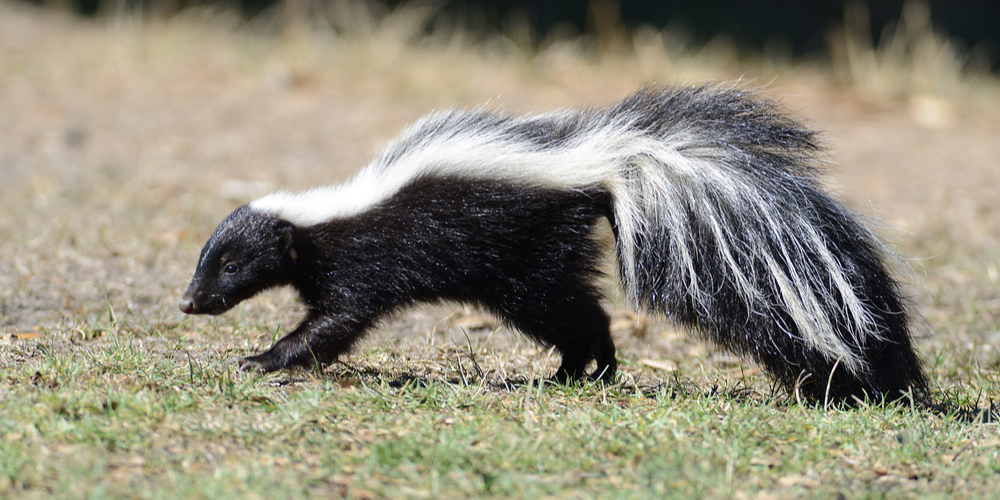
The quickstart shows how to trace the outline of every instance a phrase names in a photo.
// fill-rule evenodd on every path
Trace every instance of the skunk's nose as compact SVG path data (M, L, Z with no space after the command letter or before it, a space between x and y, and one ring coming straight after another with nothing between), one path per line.
M194 310L194 305L192 300L186 297L180 300L179 305L180 310L186 314L192 314Z

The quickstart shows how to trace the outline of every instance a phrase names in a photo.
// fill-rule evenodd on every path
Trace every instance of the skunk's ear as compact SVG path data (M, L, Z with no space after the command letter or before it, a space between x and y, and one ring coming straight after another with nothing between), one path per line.
M295 239L296 228L292 223L284 220L278 220L275 227L279 243L279 249L282 255L291 254L293 259L296 259L295 251L293 247L293 243Z

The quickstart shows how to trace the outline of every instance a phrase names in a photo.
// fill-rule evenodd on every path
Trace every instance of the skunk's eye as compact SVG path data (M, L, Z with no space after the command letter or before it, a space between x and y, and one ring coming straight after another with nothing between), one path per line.
M239 270L239 266L238 265L234 263L229 263L231 264L226 265L224 269L224 273L230 275L236 274Z

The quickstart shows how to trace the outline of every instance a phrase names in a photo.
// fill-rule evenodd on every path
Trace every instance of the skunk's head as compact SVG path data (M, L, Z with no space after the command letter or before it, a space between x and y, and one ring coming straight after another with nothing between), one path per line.
M216 229L203 248L197 268L191 282L179 304L181 311L188 314L222 314L242 301L268 288L288 283L291 279L290 274L296 255L292 245L295 235L294 224L263 212L244 206L231 213Z

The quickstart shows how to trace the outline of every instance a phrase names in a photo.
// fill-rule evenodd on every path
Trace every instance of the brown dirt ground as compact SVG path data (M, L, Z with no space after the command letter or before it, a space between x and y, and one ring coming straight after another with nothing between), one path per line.
M85 349L100 343L110 304L123 331L168 357L177 346L198 343L223 351L265 348L277 323L285 330L302 312L288 292L274 292L244 305L229 320L185 319L175 305L193 270L200 247L217 222L240 203L276 188L299 189L340 181L365 164L403 125L436 108L482 104L518 112L611 102L648 81L689 82L755 77L796 116L825 133L833 160L831 186L862 213L874 215L901 231L889 234L917 272L911 294L926 323L919 344L926 356L955 345L995 365L1000 341L1000 211L996 210L1000 193L1000 94L994 81L960 89L945 97L876 100L839 84L826 71L803 66L770 73L729 67L651 69L630 59L582 62L554 49L533 62L513 56L483 56L455 47L431 50L380 47L378 43L327 43L235 33L213 20L147 25L123 21L88 23L0 4L0 329L0 360L13 363L30 355L37 339L65 349ZM444 304L407 313L371 337L360 351L384 346L385 356L413 364L449 365L467 348L463 327L479 353L479 362L499 370L521 370L516 352L525 352L525 359L546 354L516 335L494 330L492 319L457 306ZM744 373L749 368L651 318L636 318L615 299L615 334L622 358L655 360L693 372ZM655 367L632 365L631 376L663 376Z

